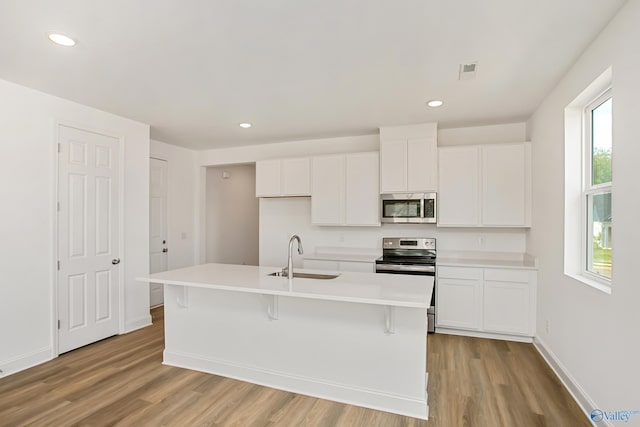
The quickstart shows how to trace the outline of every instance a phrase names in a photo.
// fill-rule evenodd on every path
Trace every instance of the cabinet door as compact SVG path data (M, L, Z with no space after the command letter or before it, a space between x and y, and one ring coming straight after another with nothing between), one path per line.
M382 194L397 192L407 192L407 145L406 140L392 140L390 141L381 141L380 146L380 190Z
M481 318L482 284L482 280L444 279L438 278L436 282L437 289L436 294L436 322L437 326L458 328L476 330L480 329L482 325Z
M410 139L407 143L407 191L412 192L433 192L437 191L437 156L438 158L436 138L421 138L419 139Z
M439 205L438 212L438 226L479 226L479 162L478 147L445 147L438 150L439 157L438 164L439 175L438 179L439 183L438 200Z
M260 161L256 162L256 197L272 196L276 196L280 195L280 183L281 179L280 172L280 160L269 160L265 161Z
M312 171L312 188L311 207L312 223L320 225L342 225L345 221L345 158L342 154L335 156L331 156L317 157L313 158Z
M530 285L526 283L491 281L484 281L484 301L483 306L484 316L483 327L485 331L523 335L532 335L531 329L530 308L531 304L530 297Z
M371 153L363 153L346 155L346 225L362 225L379 226L380 222L379 213L380 209L379 192L379 156L377 152Z
M528 187L529 183L528 176L529 170L528 166L527 145L523 144L508 144L504 145L482 146L482 224L489 226L527 226L529 217L528 213L529 205L528 200L529 196Z
M281 159L281 194L285 196L308 196L311 194L310 187L310 160L307 158L298 158L294 159Z

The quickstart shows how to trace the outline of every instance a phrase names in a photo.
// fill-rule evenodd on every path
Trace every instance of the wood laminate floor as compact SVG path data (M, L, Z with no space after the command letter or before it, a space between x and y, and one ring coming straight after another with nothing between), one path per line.
M586 418L533 347L528 344L435 334L429 336L428 346L430 419L425 421L272 389L208 374L162 365L163 335L163 313L161 308L153 310L154 325L126 335L114 337L65 354L54 360L0 380L0 426L197 426L206 427L229 426L416 426L434 427L591 426Z

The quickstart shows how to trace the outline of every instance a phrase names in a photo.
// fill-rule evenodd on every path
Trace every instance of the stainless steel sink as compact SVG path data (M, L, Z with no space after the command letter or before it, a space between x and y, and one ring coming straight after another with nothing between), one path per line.
M322 279L320 280L335 279L340 275L325 274L303 273L294 271L293 276L295 278ZM286 271L276 271L276 272L268 274L269 276L282 277L287 277Z

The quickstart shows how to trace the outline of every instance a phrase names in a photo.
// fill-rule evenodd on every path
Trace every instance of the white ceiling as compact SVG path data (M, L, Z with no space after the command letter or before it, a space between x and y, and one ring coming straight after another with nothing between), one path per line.
M224 147L311 138L375 133L380 126L437 121L441 127L517 122L527 118L583 50L623 4L622 0L211 0L0 0L0 78L150 124L153 139L197 149ZM53 30L76 38L78 45L69 49L53 45L45 36ZM477 79L458 82L458 65L469 61L479 61ZM439 109L426 108L424 102L436 98L446 101ZM253 122L251 130L238 128L239 122Z

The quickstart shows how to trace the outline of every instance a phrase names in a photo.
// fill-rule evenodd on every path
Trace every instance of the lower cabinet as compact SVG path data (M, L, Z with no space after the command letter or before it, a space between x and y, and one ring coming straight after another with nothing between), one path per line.
M480 330L482 325L481 307L480 303L482 296L482 280L443 279L437 281L436 305L437 309L436 313L438 318L437 324L444 326L475 330Z
M447 328L496 334L513 335L533 338L535 331L535 313L537 272L532 270L524 270L489 268L453 267L438 267L436 286L437 286L436 327Z
M371 262L336 261L332 260L318 260L304 259L303 265L305 269L330 270L334 271L353 272L362 272L371 273L375 272L375 263Z

